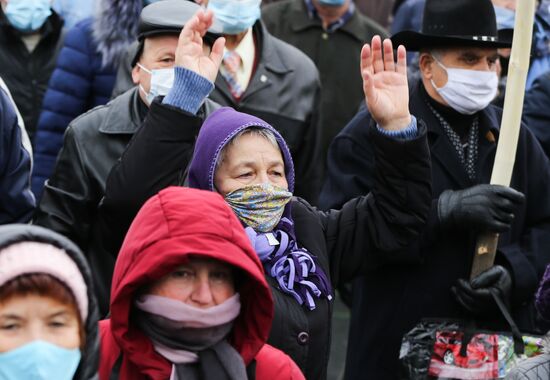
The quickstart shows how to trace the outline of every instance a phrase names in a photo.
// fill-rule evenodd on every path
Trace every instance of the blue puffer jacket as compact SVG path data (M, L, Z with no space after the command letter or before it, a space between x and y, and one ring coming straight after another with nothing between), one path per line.
M29 184L31 168L31 158L29 152L24 148L22 140L21 129L18 124L18 118L13 104L6 93L0 87L0 224L29 222L35 207L35 199L29 188Z
M65 42L58 58L57 65L50 79L49 86L44 98L42 111L39 120L35 139L34 160L35 164L32 181L32 189L39 200L45 181L52 173L57 155L62 145L64 132L70 122L79 115L96 106L104 104L109 100L115 81L116 70L113 66L102 67L102 55L97 50L97 46L92 35L93 21L91 17L80 22L66 34Z
M62 145L64 132L71 121L81 114L98 105L106 104L110 98L115 85L116 69L128 56L128 48L136 40L140 15L145 0L93 0L97 3L95 15L78 23L66 34L64 46L58 58L57 66L50 80L48 89L45 96L35 138L35 169L33 175L32 188L38 200L40 198L45 180L49 178L53 171L57 155ZM119 93L125 92L128 82L121 85L117 83Z

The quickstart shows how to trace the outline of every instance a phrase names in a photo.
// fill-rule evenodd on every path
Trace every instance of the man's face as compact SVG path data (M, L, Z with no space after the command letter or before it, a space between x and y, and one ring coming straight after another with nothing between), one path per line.
M430 96L441 103L448 105L438 94L433 87L432 82L439 88L445 86L448 80L448 76L446 71L441 64L448 68L453 68L482 71L497 71L497 66L498 54L496 48L485 48L466 47L452 49L440 50L434 55L424 51L420 56L420 67L424 84Z
M175 35L164 35L145 38L143 51L138 63L150 71L155 69L170 68L174 66L176 49L178 41L178 36L174 34ZM132 77L134 84L142 86L145 92L150 92L151 74L149 73L138 65L136 65L132 71ZM140 90L140 95L145 102L145 94Z

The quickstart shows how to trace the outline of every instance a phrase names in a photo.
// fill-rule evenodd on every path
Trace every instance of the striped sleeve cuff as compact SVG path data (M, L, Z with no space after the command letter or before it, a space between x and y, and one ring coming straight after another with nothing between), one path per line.
M179 108L186 112L193 114L197 113L206 98L214 88L214 84L204 77L182 67L175 67L174 80L173 86L167 96L163 99L162 103Z
M382 129L377 123L376 127L377 131L383 135L399 140L411 140L418 137L418 133L417 122L415 116L411 115L411 122L406 128L399 130L389 131Z

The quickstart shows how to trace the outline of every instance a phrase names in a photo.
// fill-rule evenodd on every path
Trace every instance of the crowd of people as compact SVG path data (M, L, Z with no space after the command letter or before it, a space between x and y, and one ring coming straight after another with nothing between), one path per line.
M335 296L341 294L351 311L344 379L396 380L409 378L402 368L404 337L423 320L464 321L482 331L511 331L550 338L550 1L537 1L522 121L510 186L490 185L502 118L506 87L517 0L268 0L0 0L0 379L153 379L157 380L327 379ZM497 376L462 377L458 374L430 378L491 379L550 379L549 352L521 360ZM499 234L494 264L471 276L477 239L484 233ZM444 354L445 365L457 365Z

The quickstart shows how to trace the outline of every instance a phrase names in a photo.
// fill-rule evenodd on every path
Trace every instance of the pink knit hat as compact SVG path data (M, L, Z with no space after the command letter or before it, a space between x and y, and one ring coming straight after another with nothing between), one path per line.
M83 277L75 262L71 259L65 251L50 244L38 242L19 242L8 246L0 250L0 288L9 281L21 275L35 273L42 273L50 275L65 284L72 292L76 300L82 321L86 321L88 314L88 308L87 287Z

